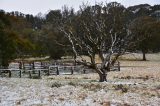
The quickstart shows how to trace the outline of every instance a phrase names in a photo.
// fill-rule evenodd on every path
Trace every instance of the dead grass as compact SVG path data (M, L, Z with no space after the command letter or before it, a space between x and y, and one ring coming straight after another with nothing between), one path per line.
M23 79L10 78L12 79L6 78L7 79L1 78L0 81L0 105L8 106L6 101L14 100L13 105L14 105L15 101L17 105L35 105L33 101L37 101L37 105L45 106L46 105L71 105L76 106L80 105L103 106L108 106L112 105L119 106L132 106L136 105L143 106L148 106L152 105L156 106L160 106L160 54L154 54L152 55L148 54L147 57L150 61L129 61L133 58L126 55L127 59L120 60L121 66L121 71L109 72L107 78L108 82L99 83L98 80L99 79L98 74L94 73L87 74L73 75L63 75L43 76L42 79ZM142 56L138 54L134 54L139 58Z

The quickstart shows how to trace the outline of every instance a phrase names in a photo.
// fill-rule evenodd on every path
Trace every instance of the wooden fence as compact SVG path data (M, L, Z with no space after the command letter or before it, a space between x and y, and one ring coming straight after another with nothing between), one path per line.
M8 74L9 77L12 77L12 73L16 72L20 75L17 75L21 78L23 76L22 73L28 73L28 77L31 78L36 74L37 76L37 73L39 78L40 78L42 73L43 74L50 76L48 75L59 75L63 73L64 74L68 74L72 75L76 73L86 74L87 72L85 71L90 70L80 65L76 65L76 66L73 65L68 63L66 64L49 64L45 65L44 63L40 62L35 62L33 63L23 63L22 67L19 66L21 66L20 63L11 63L8 68L4 69L4 68L2 69L1 67L0 71L0 75L4 74ZM113 66L111 68L112 71L116 71L116 70L120 71L120 62L118 62Z

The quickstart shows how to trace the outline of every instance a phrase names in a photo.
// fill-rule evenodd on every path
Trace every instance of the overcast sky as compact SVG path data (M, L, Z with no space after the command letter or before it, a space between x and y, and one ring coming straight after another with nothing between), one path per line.
M28 13L31 14L35 15L40 12L45 13L49 10L57 9L61 9L63 7L61 6L67 5L67 6L75 8L77 10L82 3L82 2L86 2L88 1L90 5L92 5L96 3L97 2L103 2L108 1L106 2L115 1L122 3L124 6L129 7L127 6L132 6L134 5L147 3L151 5L158 4L160 4L160 0L0 0L0 9L2 9L6 11L7 12L15 11L19 11L23 13L28 14Z

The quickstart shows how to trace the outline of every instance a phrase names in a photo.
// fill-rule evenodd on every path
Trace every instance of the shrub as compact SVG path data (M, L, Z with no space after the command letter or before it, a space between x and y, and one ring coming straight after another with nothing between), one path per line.
M62 86L62 84L58 82L54 82L51 86L51 88L56 87L57 87L57 88Z
M37 76L33 76L30 78L35 79L41 79L41 77Z
M117 84L119 85L115 85L113 86L115 90L121 90L123 92L121 93L126 93L128 90L129 89L125 86L121 84Z
M75 87L77 84L76 83L71 81L72 82L70 82L67 84Z

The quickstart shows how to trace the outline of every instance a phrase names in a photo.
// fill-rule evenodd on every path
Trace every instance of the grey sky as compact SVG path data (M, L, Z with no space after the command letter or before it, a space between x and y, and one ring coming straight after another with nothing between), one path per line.
M82 2L86 2L88 1L91 5L96 3L97 2L103 2L108 1L106 2L115 1L122 3L124 6L129 7L127 6L132 6L134 5L147 3L151 5L158 4L160 4L160 0L0 0L0 9L2 9L6 11L7 12L15 11L19 11L23 13L27 14L27 13L35 15L40 12L45 13L49 10L54 9L60 9L63 7L61 6L67 5L67 6L75 8L77 10L82 3Z

